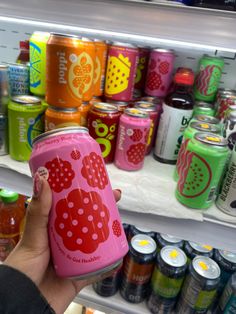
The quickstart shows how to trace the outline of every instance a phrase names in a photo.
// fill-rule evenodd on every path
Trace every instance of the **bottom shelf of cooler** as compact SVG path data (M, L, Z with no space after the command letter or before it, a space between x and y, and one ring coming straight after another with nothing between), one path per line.
M98 310L103 311L107 314L150 314L150 312L147 308L145 302L138 304L134 304L126 302L120 295L118 291L114 296L105 298L100 296L94 292L93 287L89 286L83 289L77 296L74 301L83 305L95 308Z

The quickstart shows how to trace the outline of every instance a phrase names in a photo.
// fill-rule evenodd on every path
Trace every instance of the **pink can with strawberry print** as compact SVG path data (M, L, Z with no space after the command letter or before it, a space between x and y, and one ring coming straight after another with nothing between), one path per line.
M58 276L82 279L106 272L120 264L128 249L128 245L114 197L99 145L88 133L88 129L81 127L66 127L68 128L57 129L47 132L36 138L33 143L33 151L29 162L32 175L38 173L47 179L52 190L53 200L48 227L51 252L55 270Z
M175 56L173 50L161 49L153 49L150 54L147 76L146 78L145 93L150 96L166 97L167 93L170 85L172 81L172 75L173 73Z
M120 118L120 122L118 131L118 135L116 147L115 158L115 165L119 168L125 170L132 171L142 169L144 162L151 123L151 119L149 118L149 114L143 111L136 108L126 108L123 114Z

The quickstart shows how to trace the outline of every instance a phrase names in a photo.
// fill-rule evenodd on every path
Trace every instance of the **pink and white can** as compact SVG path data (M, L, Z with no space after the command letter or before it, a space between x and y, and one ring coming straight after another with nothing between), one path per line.
M99 145L88 133L87 128L77 127L68 127L47 132L39 136L34 140L31 158L29 163L32 175L38 173L47 179L52 190L53 200L48 227L51 252L55 270L58 276L76 278L80 279L103 273L118 266L129 249L108 176Z
M115 165L119 168L125 170L132 171L141 169L143 167L147 144L151 122L149 115L145 112L136 108L126 108L123 114L120 118L116 148L115 157Z
M167 93L170 85L172 81L172 75L173 73L175 56L173 50L161 49L153 49L150 54L147 76L146 78L145 93L150 96L166 97Z

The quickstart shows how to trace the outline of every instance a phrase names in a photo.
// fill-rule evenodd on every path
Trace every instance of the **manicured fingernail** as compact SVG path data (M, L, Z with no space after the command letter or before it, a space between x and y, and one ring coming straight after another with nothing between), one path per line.
M38 198L41 192L42 186L42 180L39 174L37 172L34 176L33 185L33 196L34 198Z
M116 192L117 190L120 194L121 196L122 192L120 189L116 189Z

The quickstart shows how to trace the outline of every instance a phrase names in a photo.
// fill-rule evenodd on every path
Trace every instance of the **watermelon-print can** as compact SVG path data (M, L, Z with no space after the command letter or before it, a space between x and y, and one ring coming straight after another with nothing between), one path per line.
M234 90L224 89L218 91L216 99L216 105L217 111L216 115L222 122L227 114L229 107L233 105L236 105L236 91Z
M172 81L172 75L173 73L175 56L173 50L161 49L153 49L150 54L147 76L146 79L145 94L152 96L165 97L167 94L169 88Z
M150 129L151 125L151 120L146 112L136 108L127 108L124 113L120 118L116 148L115 157L115 164L118 168L129 171L138 170L143 167L144 159L146 152L147 143Z
M150 52L150 48L146 47L139 47L138 50L138 63L136 73L134 89L134 98L136 99L141 97L144 93L145 84L147 71L148 64Z
M199 64L199 70L195 80L194 91L194 95L196 99L196 100L200 100L210 102L215 100L216 95L219 84L224 66L224 59L220 57L206 55L206 54L200 59Z
M121 263L122 259L128 251L128 245L105 166L98 143L88 134L88 129L81 127L68 127L61 129L56 129L45 133L34 140L33 150L29 164L33 176L37 173L47 179L52 190L52 205L48 228L51 251L54 267L58 276L82 279L103 273L114 268Z
M113 44L109 46L108 54L106 75L105 90L105 97L109 99L121 101L129 101L133 99L133 95L135 80L138 58L138 49L135 45L127 43L113 42Z
M221 136L213 133L208 133L200 132L195 134L193 138L189 141L182 157L182 164L178 171L179 177L175 194L178 201L190 208L202 209L209 208L213 203L218 192L220 182L229 158L229 149L227 146L227 140Z

